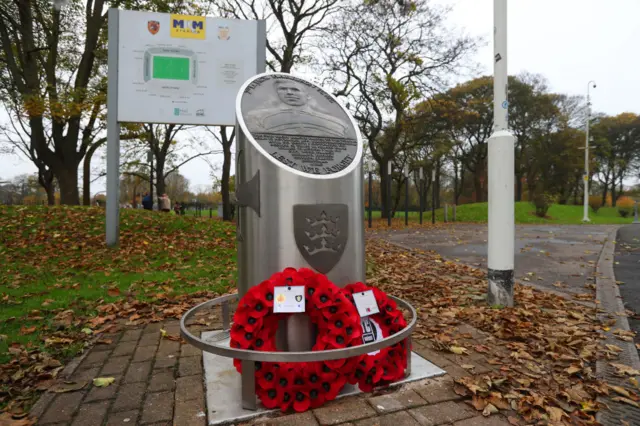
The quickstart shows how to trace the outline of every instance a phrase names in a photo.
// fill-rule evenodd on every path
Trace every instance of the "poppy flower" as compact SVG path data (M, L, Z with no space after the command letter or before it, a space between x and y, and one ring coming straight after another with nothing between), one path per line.
M311 401L309 395L309 391L300 389L294 392L294 398L293 405L294 411L299 412L303 412L309 409L311 405Z
M262 368L255 373L256 383L259 387L263 389L267 389L275 387L277 383L277 374L275 370L272 366L263 365Z
M328 349L337 349L346 347L347 338L346 337L346 333L341 333L333 330L330 334L324 335L321 338L323 342L327 344Z
M347 312L353 312L357 317L357 312L354 308L354 305L345 298L340 299L338 301L334 300L331 304L325 306L319 309L323 317L329 319L337 315L345 314Z
M349 294L366 291L370 289L370 288L365 285L365 284L361 282L358 282L347 285L342 289Z
M273 307L274 295L274 289L275 285L272 281L268 280L263 282L257 286L256 286L251 289L254 293L255 301L259 301L269 308Z
M338 376L335 381L329 382L323 382L321 385L324 392L324 396L325 400L330 401L335 399L346 383L346 378L343 376Z
M263 328L263 318L265 317L260 316L256 317L250 315L246 317L246 320L242 321L243 327L246 331L250 332L254 332L258 330Z
M270 281L272 281L275 286L295 286L304 285L305 279L300 275L296 269L292 268L287 268L280 272L275 274L271 277Z
M318 383L310 386L309 390L310 408L317 408L323 405L326 399L325 396L326 396L325 392L322 387L322 383Z
M279 389L285 390L289 389L293 386L295 375L293 368L291 368L291 363L286 363L281 365L275 370L278 372L277 376L277 380L276 387Z
M235 323L232 327L230 334L231 334L231 339L241 346L241 348L246 349L250 348L252 346L257 335L252 332L246 331L242 326L238 326L237 327Z
M327 362L315 362L310 366L309 371L309 381L311 385L313 385L319 382L332 381L336 379L339 374L327 364L328 360Z
M256 393L260 399L263 405L268 409L272 409L280 407L283 401L284 392L275 386L272 386L267 388L256 388Z

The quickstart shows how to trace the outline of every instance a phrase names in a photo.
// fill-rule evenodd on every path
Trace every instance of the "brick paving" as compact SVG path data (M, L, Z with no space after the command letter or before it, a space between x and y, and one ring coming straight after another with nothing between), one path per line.
M102 337L113 342L107 345L96 345L64 371L62 378L67 381L88 383L82 390L65 393L45 393L30 413L38 419L37 425L61 426L65 425L93 426L144 425L203 426L207 425L202 357L201 352L190 345L162 338L161 329L176 337L179 333L178 321L167 321L163 323L136 327L121 326L121 331ZM500 414L485 418L453 391L453 378L490 371L491 367L480 353L465 357L435 351L428 341L414 340L414 351L448 372L446 376L412 383L371 394L348 397L331 402L320 408L303 413L263 417L239 424L246 425L311 426L345 425L356 426L434 426L438 425L471 426L508 426L508 421ZM471 327L460 325L459 332L470 337L471 341L491 345L491 337ZM91 380L97 377L113 377L116 381L108 387L94 387ZM471 372L462 368L461 364L475 366Z
M426 357L433 363L446 370L448 375L432 379L426 379L381 391L376 394L363 394L333 401L322 407L306 413L283 415L273 418L263 417L250 422L238 423L238 425L309 426L433 426L442 425L465 426L510 426L509 422L503 414L495 414L485 418L469 404L468 400L456 394L453 390L453 375L450 371L462 372L462 376L471 374L458 364L470 364L468 356L463 362L461 357L440 352L435 352L428 341L414 341L414 351ZM473 341L486 344L491 338L471 327L464 325L458 328L461 333L469 333L471 328ZM486 361L481 354L476 354L474 362L480 365Z
M96 345L83 356L81 362L69 373L66 369L64 380L74 382L87 382L87 386L78 391L58 394L46 393L34 407L31 414L38 418L37 425L75 426L158 425L193 426L205 425L206 421L201 353L189 345L176 341L162 339L160 329L166 330L169 335L179 336L179 324L176 320L136 327L128 327L121 324L122 331L102 337L113 342L107 345ZM91 380L98 377L114 377L116 382L106 387L94 387Z

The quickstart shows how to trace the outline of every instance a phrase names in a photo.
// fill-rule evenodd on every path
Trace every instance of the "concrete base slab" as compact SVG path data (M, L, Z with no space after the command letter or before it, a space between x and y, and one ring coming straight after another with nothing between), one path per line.
M279 410L268 410L259 403L257 411L242 409L241 386L241 376L235 369L231 359L204 352L203 357L205 374L206 396L209 424L216 425L237 421L243 421L269 413ZM391 385L395 386L405 383L446 374L446 372L413 352L411 362L411 375L404 379ZM220 339L220 331L202 332L202 340L208 340L222 342L228 346L230 339ZM357 386L347 384L338 398L361 393Z

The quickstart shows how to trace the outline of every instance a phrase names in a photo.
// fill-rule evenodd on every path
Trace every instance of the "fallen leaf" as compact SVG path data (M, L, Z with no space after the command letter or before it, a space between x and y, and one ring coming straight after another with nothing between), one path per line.
M35 424L35 419L31 419L25 418L17 419L13 418L12 414L8 412L0 413L0 426L30 426Z
M116 287L114 287L108 289L107 294L112 297L116 297L120 295L120 289Z
M509 416L508 419L507 419L512 426L520 426L520 422L519 421L516 417L512 416Z
M473 395L471 403L472 405L476 410L481 411L487 406L488 402L483 398L477 395Z
M611 344L606 344L605 347L611 351L616 352L621 352L624 350L618 346Z
M487 404L482 413L483 416L487 417L491 415L492 414L498 413L499 411L495 406L491 404Z
M76 391L82 389L87 385L87 381L81 381L79 382L66 382L58 383L52 386L49 390L56 393L62 393Z
M628 398L622 397L614 397L610 399L613 401L620 402L640 408L640 404L639 404L635 401L632 400Z
M551 420L552 421L556 422L560 422L561 421L563 417L568 417L566 413L561 408L549 406L545 406L547 407L544 407L546 412L548 413Z
M74 311L69 309L59 313L53 318L53 322L54 326L59 327L66 328L71 326L73 321L74 315Z
M94 378L93 381L93 385L97 387L104 387L108 386L114 382L116 378L110 377L104 377L100 378Z
M31 334L36 331L36 326L28 327L22 326L20 329L20 334L22 335L26 335Z
M611 363L611 367L612 366L617 370L616 373L620 375L624 375L635 376L640 375L640 371L637 370L629 366L623 364L615 363Z
M450 346L449 348L450 352L451 352L458 355L467 354L468 354L468 350L465 348L457 346Z

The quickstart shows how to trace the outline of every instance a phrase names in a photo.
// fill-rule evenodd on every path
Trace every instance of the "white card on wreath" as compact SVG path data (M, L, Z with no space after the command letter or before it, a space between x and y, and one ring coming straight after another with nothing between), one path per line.
M274 306L273 313L298 313L305 312L305 299L304 294L305 290L305 286L283 286L279 287L274 287Z
M362 318L379 313L379 308L376 301L374 294L372 290L368 290L368 291L353 293L353 297L356 307L361 318Z

